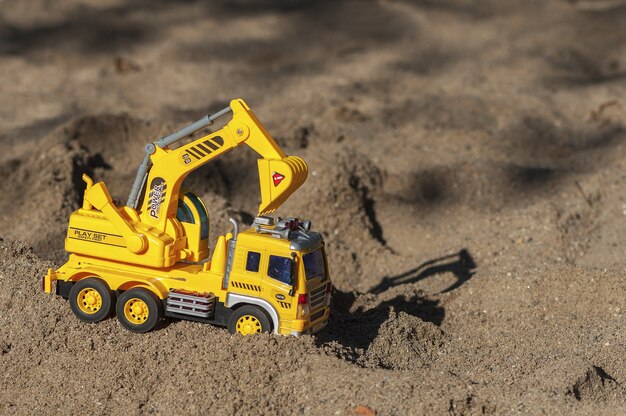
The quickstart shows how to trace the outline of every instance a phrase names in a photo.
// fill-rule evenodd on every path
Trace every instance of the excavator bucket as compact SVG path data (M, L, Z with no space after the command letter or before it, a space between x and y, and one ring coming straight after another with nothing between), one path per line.
M302 158L295 156L289 156L283 159L259 159L258 163L261 199L261 203L259 209L259 215L265 215L271 213L281 206L284 201L304 183L308 174L308 166Z

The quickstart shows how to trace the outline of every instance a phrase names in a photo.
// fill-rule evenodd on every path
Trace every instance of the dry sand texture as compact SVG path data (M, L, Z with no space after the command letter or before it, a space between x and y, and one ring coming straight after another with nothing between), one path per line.
M626 414L626 278L624 254L626 243L626 6L623 1L388 0L384 1L229 0L215 1L114 0L0 1L0 363L0 414L248 414L381 415L404 414ZM63 239L68 215L81 203L83 171L108 184L114 196L125 201L144 143L224 106L231 97L244 97L287 152L305 157L311 169L308 181L278 213L308 218L325 234L336 289L330 326L316 337L230 336L225 330L192 322L173 322L157 332L137 336L122 329L114 318L93 326L78 322L63 299L42 295L38 281L47 268L64 262ZM249 223L257 205L255 154L242 149L193 174L185 183L203 197L213 217L213 237L227 229L229 215Z

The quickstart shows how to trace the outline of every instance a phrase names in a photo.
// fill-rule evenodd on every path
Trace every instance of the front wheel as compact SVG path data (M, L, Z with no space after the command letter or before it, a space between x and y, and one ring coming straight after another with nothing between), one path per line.
M147 332L153 329L163 317L164 313L162 303L160 299L150 291L144 288L133 288L122 293L117 300L116 311L118 319L122 325L124 327L132 332L141 333Z
M85 322L93 323L101 321L109 316L112 311L113 301L114 295L105 282L98 278L90 277L79 281L72 286L69 298L70 306L75 315L81 320Z
M251 305L246 305L233 312L229 319L228 329L231 334L238 333L244 335L250 335L252 334L271 331L271 325L270 320L265 312L259 307Z

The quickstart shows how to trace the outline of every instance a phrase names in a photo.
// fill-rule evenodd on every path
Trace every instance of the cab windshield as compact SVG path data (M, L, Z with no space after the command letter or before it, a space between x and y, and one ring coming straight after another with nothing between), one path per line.
M321 249L317 249L304 255L303 258L306 279L309 280L318 277L323 281L326 277L326 271L324 255Z

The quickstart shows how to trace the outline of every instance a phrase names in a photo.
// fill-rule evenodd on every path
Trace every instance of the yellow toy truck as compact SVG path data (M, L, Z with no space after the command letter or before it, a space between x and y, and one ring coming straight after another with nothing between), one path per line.
M300 157L286 155L243 101L237 98L221 111L197 121L178 131L145 146L146 155L140 166L126 205L115 205L104 183L94 183L87 175L83 175L86 186L82 208L71 214L65 244L70 259L56 271L50 269L42 279L42 290L68 298L72 310L79 319L86 322L98 322L115 313L122 326L133 332L149 332L166 317L194 320L227 327L230 332L245 335L262 332L289 335L312 334L327 324L332 286L329 277L323 238L320 234L311 230L311 222L294 218L276 219L269 216L307 179L308 167ZM261 201L259 212L250 229L240 232L238 223L232 218L233 231L219 236L209 262L209 215L203 202L192 192L181 188L184 179L192 171L245 142L262 157L258 160ZM222 129L174 149L168 147L183 138L213 124L214 120L232 112L232 118Z

